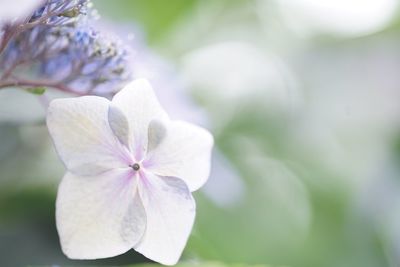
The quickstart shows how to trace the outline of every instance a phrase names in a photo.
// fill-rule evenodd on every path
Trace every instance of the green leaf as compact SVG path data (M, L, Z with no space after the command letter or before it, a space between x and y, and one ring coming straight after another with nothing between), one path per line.
M45 93L46 89L45 87L33 87L31 88L27 88L26 91L33 94L38 95L43 95Z

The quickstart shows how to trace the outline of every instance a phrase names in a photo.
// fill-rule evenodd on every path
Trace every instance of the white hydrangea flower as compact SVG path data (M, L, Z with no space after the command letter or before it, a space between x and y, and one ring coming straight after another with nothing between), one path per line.
M195 216L195 202L191 194L205 183L209 174L213 137L207 130L182 121L171 121L157 100L150 85L146 80L140 79L129 84L110 101L102 97L90 96L52 100L48 110L47 124L57 151L67 170L59 187L56 206L56 215L57 227L63 251L70 259L92 259L116 256L125 252L132 248L147 257L162 264L171 265L177 262L183 250L191 231Z

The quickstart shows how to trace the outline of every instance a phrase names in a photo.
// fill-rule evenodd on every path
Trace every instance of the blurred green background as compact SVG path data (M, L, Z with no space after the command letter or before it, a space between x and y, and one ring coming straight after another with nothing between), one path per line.
M173 69L182 94L191 98L190 104L175 102L170 106L186 106L175 115L204 125L212 131L216 139L212 172L208 184L194 195L198 204L196 223L182 259L187 266L211 262L210 266L241 266L245 264L302 267L361 267L400 266L400 19L397 0L356 1L275 0L97 0L93 3L101 16L100 22L108 29L122 29L121 35L128 33L145 43ZM59 246L54 219L54 205L57 186L64 172L51 144L43 119L43 112L35 104L35 96L23 103L8 103L15 107L0 107L0 266L53 265L115 265L141 263L149 261L133 250L121 256L97 261L70 261L63 255ZM166 103L178 88L163 83L158 96ZM4 103L8 92L1 92L0 103ZM197 115L187 118L187 109ZM19 110L23 104L25 113Z

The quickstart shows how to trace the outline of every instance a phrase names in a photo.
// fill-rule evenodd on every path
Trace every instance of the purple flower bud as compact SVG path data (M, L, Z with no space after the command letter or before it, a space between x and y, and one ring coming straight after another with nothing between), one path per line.
M90 24L91 15L85 15L94 12L88 12L91 7L89 0L77 0L73 1L59 0L49 0L37 9L23 22L16 22L12 24L3 25L0 39L5 45L0 50L0 81L9 79L11 75L21 77L32 77L36 80L44 80L53 87L76 94L96 94L111 97L115 92L119 91L131 76L130 71L127 67L128 63L127 59L128 51L117 38L105 36L94 29ZM15 85L19 85L16 81Z

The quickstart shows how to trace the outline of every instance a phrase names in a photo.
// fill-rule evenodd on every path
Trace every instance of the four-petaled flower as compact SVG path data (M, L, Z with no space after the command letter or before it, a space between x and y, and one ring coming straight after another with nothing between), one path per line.
M211 151L213 144L213 137L207 130L182 121L172 121L159 104L149 83L141 79L132 82L113 97L112 101L96 96L89 96L53 100L48 109L47 124L57 151L67 170L59 187L56 205L56 215L57 227L63 251L68 257L75 259L90 259L110 257L121 254L132 248L151 259L164 264L171 265L177 262L190 234L195 216L195 203L191 193L203 185L209 176Z

